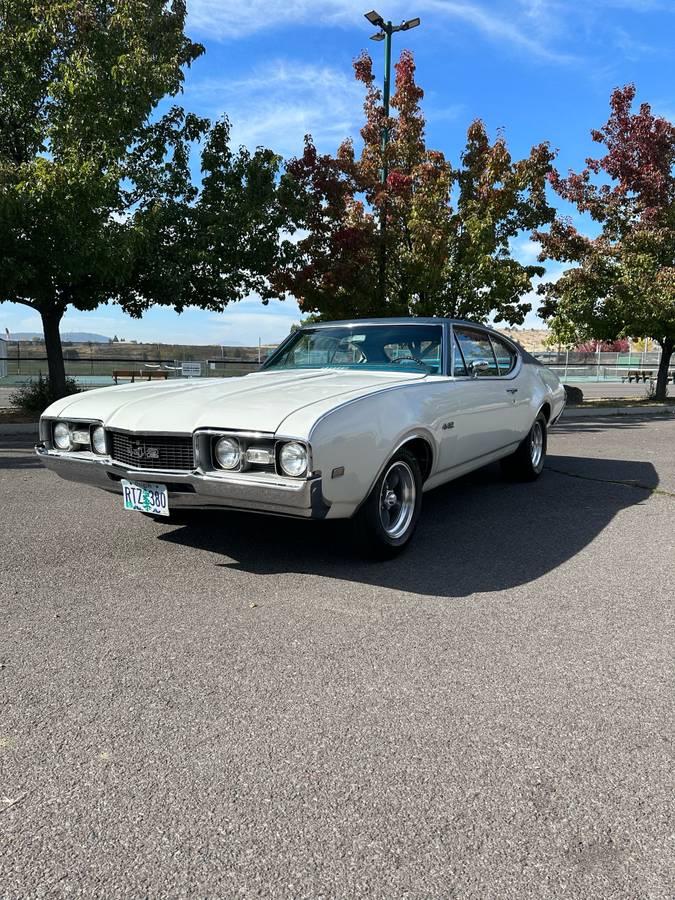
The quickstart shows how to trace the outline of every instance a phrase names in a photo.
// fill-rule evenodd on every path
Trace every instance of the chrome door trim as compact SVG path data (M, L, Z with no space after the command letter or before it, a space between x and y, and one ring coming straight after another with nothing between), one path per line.
M508 343L516 355L516 363L513 369L507 375L485 376L474 378L470 375L453 375L454 378L460 381L484 382L497 381L502 382L515 379L521 372L524 365L523 359L518 347L506 336L499 333L487 326L479 325L458 325L459 328L465 327L465 328L484 332L490 341L492 347L491 334L494 333L497 338L502 339ZM451 322L451 333L453 337L452 348L452 370L454 374L454 336L455 324ZM498 366L494 349L492 351L495 358L495 364Z

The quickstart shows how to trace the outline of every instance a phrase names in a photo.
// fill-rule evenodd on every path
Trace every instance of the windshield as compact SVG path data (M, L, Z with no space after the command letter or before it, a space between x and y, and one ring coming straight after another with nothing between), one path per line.
M403 371L412 371L428 374L441 374L442 327L438 325L362 325L357 324L350 326L318 326L304 329L296 333L282 351L272 356L264 368L303 369L337 368Z

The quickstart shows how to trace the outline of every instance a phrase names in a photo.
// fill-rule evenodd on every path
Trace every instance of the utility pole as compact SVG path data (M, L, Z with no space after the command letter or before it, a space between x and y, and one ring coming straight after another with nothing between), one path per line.
M371 40L379 42L384 40L385 61L383 95L383 113L384 119L381 138L381 153L382 165L380 171L380 183L385 187L388 177L388 171L386 153L389 140L389 133L388 122L390 110L391 76L391 43L392 33L409 30L420 25L420 18L410 19L396 26L390 21L385 21L381 15L373 9L364 16L371 24L380 29L377 33L371 36ZM380 298L383 308L386 300L386 268L387 264L386 227L387 209L385 196L380 213L380 238L379 283Z

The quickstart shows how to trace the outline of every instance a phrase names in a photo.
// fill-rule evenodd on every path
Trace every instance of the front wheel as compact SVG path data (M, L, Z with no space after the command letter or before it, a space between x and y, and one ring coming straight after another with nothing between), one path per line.
M501 461L502 469L509 478L519 481L532 481L537 479L543 470L545 462L547 446L547 423L544 414L540 412L534 422L528 434L520 444L515 452Z
M415 456L403 448L391 458L354 520L355 534L360 550L371 556L382 558L394 557L406 547L412 537L420 513L422 496L422 478L419 464Z

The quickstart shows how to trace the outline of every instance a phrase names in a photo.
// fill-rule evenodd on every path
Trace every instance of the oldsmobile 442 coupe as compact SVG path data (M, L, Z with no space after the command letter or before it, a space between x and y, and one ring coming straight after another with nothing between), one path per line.
M88 483L121 495L124 508L163 518L180 509L234 509L305 518L352 518L362 545L379 555L393 555L409 543L421 510L422 493L498 459L509 478L534 481L544 468L548 430L562 414L566 395L558 377L513 342L490 328L464 321L434 318L357 320L309 325L288 336L257 372L242 377L169 380L161 383L137 383L89 391L54 402L42 415L37 453L44 464L66 479Z

